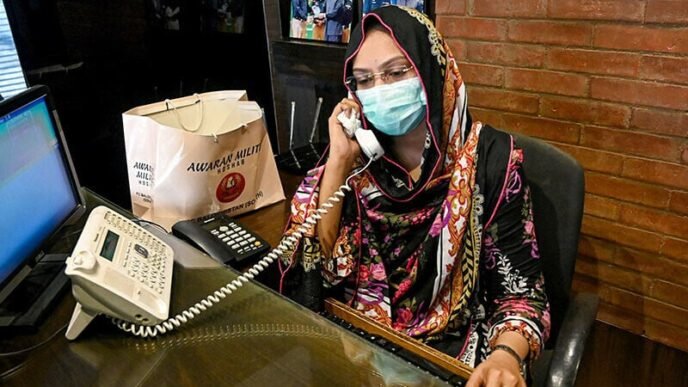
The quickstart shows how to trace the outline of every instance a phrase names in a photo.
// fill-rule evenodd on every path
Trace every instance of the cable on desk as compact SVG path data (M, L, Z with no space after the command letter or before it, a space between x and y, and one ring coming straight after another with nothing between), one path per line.
M156 325L151 326L141 325L111 317L111 321L120 329L140 337L155 337L169 332L181 326L216 304L251 280L282 255L285 249L298 243L302 236L311 230L322 216L346 195L345 191L353 190L349 185L351 179L365 171L375 159L371 158L365 166L352 173L333 195L329 198L292 233L282 238L279 245L243 274L182 312Z
M1 374L0 375L0 380L5 378L5 377L9 376L20 369L25 365L25 362L22 362L17 365L5 371Z
M142 219L138 218L140 219L132 219L133 222L143 227L142 223L151 225L156 227L166 234L170 233L164 227L157 223L148 220Z
M68 324L66 324L60 328L52 334L46 339L42 342L27 348L16 351L4 353L0 353L0 357L8 357L20 355L24 353L29 352L38 348L46 344L54 338L63 330L67 328Z

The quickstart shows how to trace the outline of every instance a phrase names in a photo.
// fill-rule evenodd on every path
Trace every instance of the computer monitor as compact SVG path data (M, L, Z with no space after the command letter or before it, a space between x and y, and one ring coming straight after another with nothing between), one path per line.
M84 212L85 205L78 181L48 88L44 86L35 86L0 103L0 327L33 327L38 324L52 301L65 287L68 281L63 272L66 255L45 255L46 247L54 241L61 228L78 220Z

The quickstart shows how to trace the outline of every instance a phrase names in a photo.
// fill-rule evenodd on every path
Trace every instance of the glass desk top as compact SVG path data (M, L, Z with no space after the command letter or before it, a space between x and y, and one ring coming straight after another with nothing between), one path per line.
M74 343L66 340L63 329L45 345L24 355L0 359L0 373L19 367L2 380L2 385L15 386L65 385L112 386L209 385L256 386L269 385L292 386L438 386L447 385L444 381L399 357L266 288L259 284L248 283L218 304L173 332L154 339L140 339L120 331L104 317L98 317ZM176 314L235 278L237 272L219 265L202 254L185 252L182 259L176 259L170 313ZM68 323L74 304L72 295L68 293L36 334L0 338L0 352L14 351L41 342ZM104 201L96 195L86 191L89 208ZM76 238L64 238L61 242L74 245ZM282 224L274 224L281 230Z

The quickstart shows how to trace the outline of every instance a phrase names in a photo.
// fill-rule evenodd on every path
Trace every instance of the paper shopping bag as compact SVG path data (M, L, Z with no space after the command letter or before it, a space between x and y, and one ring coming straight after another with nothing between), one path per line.
M285 198L273 156L261 109L257 103L246 100L245 91L222 91L196 95L134 108L123 113L123 122L127 165L133 214L142 218L159 224L168 229L176 222L222 211L231 216L257 209Z

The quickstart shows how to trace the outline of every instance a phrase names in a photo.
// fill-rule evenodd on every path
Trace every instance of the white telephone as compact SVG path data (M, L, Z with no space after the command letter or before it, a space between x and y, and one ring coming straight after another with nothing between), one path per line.
M75 340L97 314L102 313L121 319L146 324L156 324L168 318L173 268L173 251L171 247L138 225L104 206L99 206L92 211L72 254L67 260L65 272L72 280L74 296L77 303L65 336L71 340Z
M77 303L65 336L70 340L75 340L95 317L102 313L112 317L115 324L121 329L141 337L152 337L172 331L217 303L255 277L282 254L287 247L293 247L335 203L345 196L345 191L351 191L349 180L364 171L374 161L383 155L384 151L371 130L361 129L357 113L348 118L343 112L338 118L346 129L355 136L362 150L369 158L367 164L350 175L344 184L313 213L292 234L284 236L279 245L246 272L174 317L169 317L169 309L174 257L172 248L146 230L106 207L100 206L92 211L72 254L67 260L66 274L72 279L73 293Z
M348 116L343 110L337 117L337 118L345 129L349 137L355 137L362 151L370 160L375 161L384 155L384 150L371 130L366 130L361 128L361 124L358 111L353 110Z

